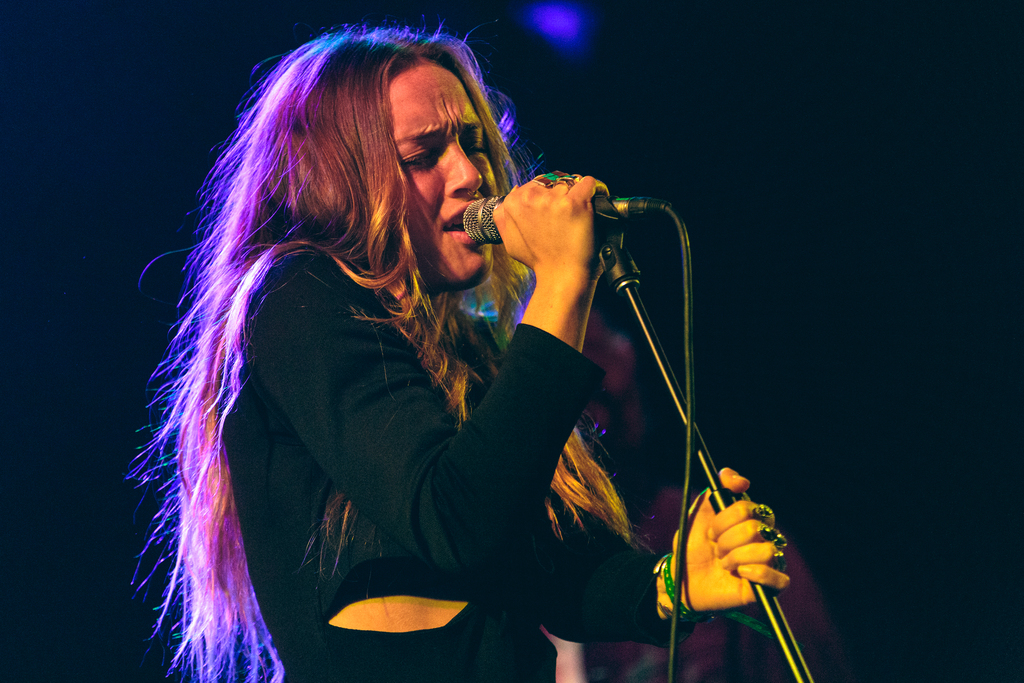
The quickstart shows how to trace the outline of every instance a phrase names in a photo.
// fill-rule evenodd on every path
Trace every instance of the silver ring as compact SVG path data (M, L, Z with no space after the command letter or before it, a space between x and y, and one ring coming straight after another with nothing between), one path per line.
M565 183L570 189L578 181L582 179L582 176L575 174L569 174L558 171L542 174L535 177L532 181L542 185L549 189L560 183Z

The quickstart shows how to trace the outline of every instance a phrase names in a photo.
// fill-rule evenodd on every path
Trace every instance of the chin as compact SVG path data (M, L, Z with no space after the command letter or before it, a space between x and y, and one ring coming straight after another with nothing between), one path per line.
M491 272L491 262L490 251L488 248L483 262L476 270L457 275L437 276L429 280L424 278L429 293L434 294L444 292L463 291L472 289L483 283L489 276Z

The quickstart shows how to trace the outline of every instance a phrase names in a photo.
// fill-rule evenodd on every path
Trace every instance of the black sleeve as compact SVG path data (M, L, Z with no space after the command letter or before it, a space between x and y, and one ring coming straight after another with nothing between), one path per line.
M515 567L507 578L511 586L522 580L528 585L513 589L532 605L540 621L550 633L563 639L577 642L630 640L666 647L669 641L669 622L658 617L656 577L652 571L660 556L636 550L595 522L587 525L587 530L563 524L564 541L555 537L545 519L540 523L547 528L534 533L526 567ZM693 624L681 622L680 636L684 637L692 631Z
M406 550L444 572L478 568L523 538L522 520L532 518L547 493L557 459L590 394L600 380L602 371L568 345L536 328L520 325L506 352L501 371L470 419L458 430L412 348L391 327L358 320L351 308L366 295L325 256L294 259L269 283L256 306L247 347L250 381L267 405L296 434L323 470L359 509Z

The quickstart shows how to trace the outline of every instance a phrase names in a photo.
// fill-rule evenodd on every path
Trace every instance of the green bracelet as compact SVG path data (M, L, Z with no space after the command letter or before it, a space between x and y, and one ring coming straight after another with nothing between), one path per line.
M654 571L655 574L661 573L669 599L675 605L675 586L671 571L671 565L674 554L670 553L661 558ZM700 613L689 610L680 600L679 607L679 617L684 620L697 623L702 623L714 619L716 613Z
M698 623L708 622L718 616L722 616L744 625L772 640L775 640L775 635L768 626L756 619L736 610L731 610L719 613L713 612L700 613L691 611L680 602L680 617L687 621ZM661 574L665 584L666 592L673 603L675 598L675 585L671 575L671 564L673 556L671 553L662 557L655 567L654 574Z

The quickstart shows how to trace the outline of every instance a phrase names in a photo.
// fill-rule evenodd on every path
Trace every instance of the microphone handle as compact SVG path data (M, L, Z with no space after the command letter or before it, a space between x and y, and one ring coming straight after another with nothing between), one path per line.
M591 199L595 215L613 219L621 219L626 220L645 217L648 213L665 212L671 208L671 203L666 201L649 197L635 197L621 198L602 195L596 195Z
M671 209L671 202L647 197L620 198L603 195L595 195L592 199L592 204L595 215L611 219L621 219L625 220L644 217L647 213L664 212ZM502 240L493 217L494 210L504 200L504 196L478 199L472 202L463 214L463 229L477 244L500 244Z

